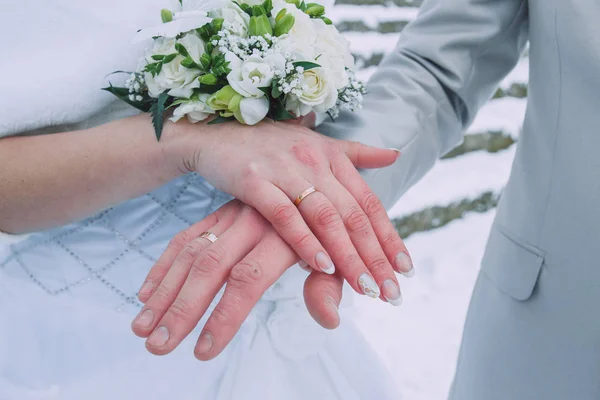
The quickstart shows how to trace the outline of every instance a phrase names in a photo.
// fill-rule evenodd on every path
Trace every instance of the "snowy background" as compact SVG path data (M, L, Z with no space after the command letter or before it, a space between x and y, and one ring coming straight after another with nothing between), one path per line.
M392 372L405 400L445 400L452 379L469 298L477 275L486 240L493 218L498 197L508 178L520 127L524 117L527 91L528 61L526 53L513 72L503 81L494 97L481 111L467 133L464 143L441 160L421 182L410 190L390 212L403 236L414 261L416 272L415 278L401 280L405 304L398 308L363 297L356 297L356 322ZM332 12L328 13L350 41L364 80L374 72L383 55L392 50L403 27L418 14L418 0L338 0Z

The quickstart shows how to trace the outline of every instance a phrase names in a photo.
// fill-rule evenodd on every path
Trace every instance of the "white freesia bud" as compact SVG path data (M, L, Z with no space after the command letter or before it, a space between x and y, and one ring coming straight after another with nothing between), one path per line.
M325 112L334 106L337 101L338 93L336 88L332 81L329 71L324 68L315 68L303 72L299 77L299 82L296 87L286 99L286 109L298 117L306 115L312 111L321 112Z
M250 56L244 62L232 53L227 53L226 59L229 63L230 72L227 77L229 83L236 92L247 98L251 97L256 98L263 97L264 93L260 88L270 87L276 70L284 70L286 59L280 54L273 54L263 59L258 56Z
M201 94L197 100L192 100L181 103L174 111L173 116L169 119L175 123L185 116L186 116L190 123L196 123L204 120L216 112L212 109L205 103L209 96L208 94Z
M163 65L161 71L155 77L150 73L145 73L144 77L148 90L150 96L156 98L165 91L168 90L169 95L179 98L189 98L192 94L194 89L199 87L200 83L197 79L201 72L196 69L187 68L182 65L183 57L179 55L170 62ZM195 62L199 62L201 56L204 52L204 44L200 38L194 34L188 34L176 41L169 38L160 38L155 41L155 45L147 58L149 62L153 62L151 55L166 55L177 53L175 47L175 43L179 43L185 47L191 57Z
M239 114L245 124L250 125L254 125L263 120L266 116L269 110L269 100L264 96L259 98L246 98L242 99L239 105Z
M318 62L322 67L330 70L334 85L338 90L343 88L349 83L349 76L345 68L354 69L354 59L351 53L349 43L339 32L333 25L328 25L319 19L312 19L311 21L315 29L318 39L315 43L315 52L318 57Z

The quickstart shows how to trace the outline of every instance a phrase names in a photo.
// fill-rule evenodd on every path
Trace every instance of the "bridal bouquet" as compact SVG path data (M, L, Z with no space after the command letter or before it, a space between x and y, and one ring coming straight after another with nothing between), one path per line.
M243 124L254 125L264 119L283 120L301 117L313 112L327 113L333 120L342 106L353 111L361 106L364 85L355 78L354 61L347 42L325 15L325 7L317 3L306 3L302 0L202 0L180 0L175 2L173 10L162 9L162 25L139 31L134 41L153 40L139 69L131 74L124 87L109 86L105 89L131 105L143 111L152 113L156 136L160 138L164 115L172 111L171 120L175 122L186 116L192 124L212 117L210 124L236 120Z

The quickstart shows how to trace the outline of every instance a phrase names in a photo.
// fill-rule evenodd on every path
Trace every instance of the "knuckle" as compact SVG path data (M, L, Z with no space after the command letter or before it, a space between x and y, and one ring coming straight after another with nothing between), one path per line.
M244 260L236 265L232 270L230 274L230 284L236 287L252 285L255 285L261 281L263 274L263 272L261 264L255 260Z
M222 302L214 309L211 318L217 326L229 326L234 325L234 321L235 315L239 314L239 307L231 303L227 302Z
M212 270L215 269L222 268L226 257L226 251L224 247L218 243L214 243L214 244L205 250L202 254L201 258L202 262L197 262L196 265L200 265L203 264Z
M361 203L365 212L367 216L371 217L374 216L379 215L384 208L381 201L371 190L367 190L361 197Z
M292 223L297 212L297 209L290 203L279 203L273 207L272 213L273 223L278 226L284 226L282 227L288 226Z
M354 208L349 211L345 217L345 225L348 231L353 233L358 232L365 231L369 226L370 222L366 214L361 210L357 208Z
M186 246L192 239L190 234L187 230L179 233L172 238L169 244L170 247L175 247L182 248Z
M162 283L156 288L151 298L155 301L153 302L162 303L168 301L172 295L171 294L171 290L166 286Z
M186 244L186 245L182 250L179 255L179 258L182 262L187 263L192 263L196 259L199 254L201 250L201 248L199 244L191 242L193 243L191 243Z
M313 237L311 233L298 233L295 237L293 241L294 244L296 248L303 248L309 246L309 245L312 241Z
M382 238L381 243L383 246L398 245L404 247L401 239L398 233L395 231L390 230L390 231L385 233Z
M342 264L346 269L351 270L359 267L360 258L359 257L356 253L352 253L347 255L343 258L343 264Z
M332 228L337 226L340 222L338 213L336 209L332 206L328 204L323 204L318 206L315 212L314 216L314 220L317 225L318 226L326 228Z
M184 298L178 297L174 301L171 305L168 311L169 316L177 320L184 320L190 317L194 308L194 305Z
M388 269L391 269L387 260L383 258L378 258L373 261L369 264L368 268L374 275L381 274L385 273Z

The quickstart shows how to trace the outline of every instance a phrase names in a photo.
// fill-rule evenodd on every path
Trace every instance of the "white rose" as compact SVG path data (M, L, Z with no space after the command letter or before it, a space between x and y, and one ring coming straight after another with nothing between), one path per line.
M286 109L296 115L297 117L306 115L313 110L320 113L325 112L334 106L337 101L338 93L336 88L332 81L330 72L324 68L315 68L303 72L299 77L300 80L297 86L297 92L294 94L288 94L286 101Z
M201 71L184 67L181 63L185 58L179 55L174 60L163 65L160 73L155 76L149 73L145 73L145 80L151 97L157 98L162 93L166 90L169 90L168 94L178 98L189 98L192 94L194 89L200 86L198 79ZM169 38L161 38L157 39L151 53L147 58L149 62L156 62L150 57L157 54L166 55L176 53L175 46L176 42L182 44L186 49L193 60L199 62L201 56L204 52L204 44L200 38L194 34L188 34L177 41Z
M264 96L259 98L246 98L242 99L239 105L239 113L244 123L248 125L254 125L263 120L266 116L269 110L269 100Z
M248 36L248 28L250 16L234 3L229 2L223 7L210 13L211 16L215 18L223 18L223 28L235 35L244 38Z
M194 123L205 120L209 116L216 112L205 103L209 96L210 95L206 94L201 94L197 100L186 101L180 104L173 112L173 117L170 118L170 121L177 122L186 115L189 122Z
M284 70L286 59L280 54L273 54L264 58L257 56L251 56L243 61L232 53L226 53L226 59L229 63L230 72L227 77L229 83L236 92L247 98L251 97L256 98L263 97L264 93L260 88L270 87L276 70Z
M296 55L298 59L311 60L315 57L314 44L317 39L315 28L309 16L300 10L295 5L282 2L274 2L272 15L276 16L282 9L286 9L286 13L292 14L295 19L293 27L287 34L280 36L277 40L277 44L282 52Z
M348 84L349 78L345 68L354 69L354 59L351 53L349 43L339 32L333 25L328 25L319 19L312 19L318 39L315 43L315 57L321 66L328 69L332 72L331 76L337 89L341 89Z

